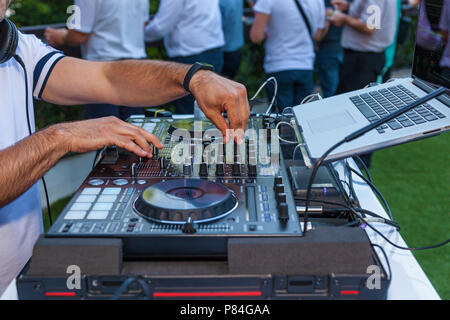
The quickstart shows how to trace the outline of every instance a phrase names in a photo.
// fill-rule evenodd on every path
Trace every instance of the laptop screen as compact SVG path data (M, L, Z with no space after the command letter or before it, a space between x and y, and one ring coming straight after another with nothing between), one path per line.
M432 85L450 87L450 0L421 0L420 12L418 20L418 25L414 60L413 67L413 76L414 76Z

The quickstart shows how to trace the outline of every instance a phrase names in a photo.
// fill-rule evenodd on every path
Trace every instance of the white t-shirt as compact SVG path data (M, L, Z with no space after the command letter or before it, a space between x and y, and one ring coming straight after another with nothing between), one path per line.
M354 0L350 5L348 14L353 17L358 19L363 22L369 22L374 23L373 18L376 12L372 8L378 8L381 15L380 20L380 29L376 30L373 35L368 35L358 31L347 25L344 26L342 36L341 43L343 48L363 52L375 52L380 53L382 52L393 43L396 33L398 16L397 9L397 1L393 0Z
M289 70L313 70L314 66L315 54L313 44L306 24L295 3L295 0L258 0L254 7L254 11L261 13L271 15L267 29L266 52L264 67L266 73L271 73ZM324 28L325 22L325 7L324 0L299 0L309 20L313 31L313 35L320 29Z
M195 55L213 49L223 47L225 43L222 27L222 21L219 4L219 0L161 0L158 11L153 20L146 26L145 35L147 41L155 41L164 38L164 42L169 58Z
M83 33L91 34L86 43L82 45L82 50L83 58L93 61L112 61L126 58L135 59L141 59L146 57L144 33L144 28L145 24L149 19L149 0L75 0L75 5L80 6L81 20L81 27L74 29Z
M37 183L16 200L0 209L0 296L6 288L31 257L34 244L43 230L42 223L42 216L39 185ZM1 110L0 123L0 150L6 149L29 135L27 123L25 97L25 79L23 70L16 60L11 59L5 63L0 64L0 106ZM29 118L34 131L34 118L33 97L40 99L52 69L60 59L64 57L61 53L44 44L34 36L19 34L18 48L16 52L22 59L26 65L28 81Z

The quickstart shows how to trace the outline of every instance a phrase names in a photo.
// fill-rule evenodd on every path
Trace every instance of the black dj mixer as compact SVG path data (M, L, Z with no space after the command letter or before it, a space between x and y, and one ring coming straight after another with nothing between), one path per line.
M129 121L158 136L165 147L161 150L154 149L153 159L142 159L124 150L113 148L106 148L98 158L92 171L49 230L36 244L31 261L22 271L17 280L19 299L109 299L115 297L123 299L385 299L389 280L363 228L343 227L353 218L344 206L349 200L331 166L322 167L313 186L313 203L309 217L311 225L307 234L303 232L306 185L312 170L307 168L300 142L294 126L277 126L277 120L262 115L250 118L248 135L243 144L222 144L222 136L208 121L176 120L169 118L133 118ZM368 267L375 265L381 269L381 288L372 291L366 284L369 277ZM72 270L80 270L79 287L69 286Z
M221 133L211 134L206 139L205 134L212 125L206 121L200 121L200 137L193 131L194 121L187 120L135 118L131 121L159 137L165 146L161 151L156 150L153 158L144 160L124 150L107 149L103 157L47 233L47 237L116 237L124 240L124 253L127 258L165 256L226 256L228 239L238 237L302 237L302 232L286 169L279 151L278 138L260 137L263 118L250 119L249 128L255 128L253 139L247 138L241 146L231 141L227 144L221 143ZM204 160L208 151L213 159L209 164ZM263 164L261 154L272 162ZM267 144L259 144L260 138L268 140Z

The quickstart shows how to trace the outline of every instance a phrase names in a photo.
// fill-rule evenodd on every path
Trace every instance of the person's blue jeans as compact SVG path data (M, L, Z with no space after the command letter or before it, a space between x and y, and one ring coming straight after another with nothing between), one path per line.
M337 91L339 86L340 72L343 59L343 50L318 50L316 57L316 61L319 79L321 87L323 92L324 98L327 98L335 95Z
M278 90L276 102L280 113L283 109L287 107L292 107L300 104L304 98L313 93L314 87L314 74L313 70L289 70L268 74L268 77L276 77L278 84ZM274 93L274 87L272 83L267 84L267 90L270 101Z
M187 64L193 64L197 62L206 63L213 65L215 69L215 72L220 74L222 70L224 61L223 54L222 50L219 48L215 49L209 50L199 54L190 56L182 57L175 57L171 59L172 61ZM181 99L179 99L173 102L177 114L194 114L194 97L190 95Z
M87 119L93 119L105 117L110 116L114 116L122 120L128 119L131 115L138 114L144 114L144 113L142 108L126 107L118 106L107 104L93 104L89 105L85 105L85 110Z

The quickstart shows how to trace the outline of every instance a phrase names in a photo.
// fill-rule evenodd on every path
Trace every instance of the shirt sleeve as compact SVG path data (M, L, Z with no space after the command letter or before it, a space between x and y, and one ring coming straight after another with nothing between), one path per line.
M24 55L22 58L31 77L33 87L33 97L39 100L41 97L51 73L58 62L66 56L62 52L58 51L47 45L33 35L26 35L20 34L20 41L22 42L24 49Z
M253 8L254 11L257 12L265 14L270 15L272 11L272 1L270 0L257 0L257 1Z
M95 24L95 19L97 11L97 1L91 0L74 0L74 4L79 7L80 11L80 28L74 28L74 30L84 33L89 34L93 32Z
M155 41L160 39L164 37L170 33L176 24L178 20L179 15L182 14L184 1L178 0L162 0L158 9L158 11L153 20L146 26L145 31L145 37L146 41Z
M326 16L326 8L324 0L320 0L320 10L318 22L318 29L323 29L325 28Z
M379 9L380 17L383 16L384 11L386 8L386 1L394 1L392 0L366 0L365 4L362 7L362 9L361 14L359 18L361 22L366 23L371 19L374 13L372 10L368 11L369 8L372 7Z

